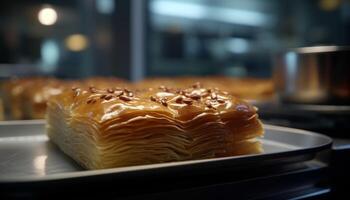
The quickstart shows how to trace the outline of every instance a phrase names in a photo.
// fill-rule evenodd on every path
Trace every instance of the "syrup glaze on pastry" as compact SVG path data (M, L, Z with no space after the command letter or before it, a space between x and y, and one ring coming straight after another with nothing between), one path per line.
M206 87L223 89L233 96L249 100L258 100L258 101L270 99L274 97L274 88L271 80L267 79L245 78L237 78L216 76L200 77L195 77L187 76L185 77L174 77L168 78L164 77L150 78L134 83L115 77L93 77L77 80L61 80L51 77L34 77L18 78L6 80L0 82L0 97L4 104L4 109L6 118L19 120L24 119L40 119L44 117L46 110L46 103L50 96L58 94L65 88L70 88L74 86L87 89L90 86L98 88L108 88L112 86L116 87L133 89L156 88L164 84L163 88L171 87L174 88L185 88L192 84L196 81L201 82L202 87ZM185 98L185 103L189 100Z
M194 159L198 159L254 153L261 152L260 143L254 139L264 133L256 112L256 108L244 101L236 98L223 91L213 88L203 88L200 83L196 83L186 89L170 88L163 86L138 90L133 90L117 87L111 87L103 90L93 87L84 89L75 87L51 98L48 103L47 116L47 132L51 140L58 145L61 149L84 167L90 169L95 169L146 164Z
M32 119L43 119L46 112L46 104L49 98L54 95L60 94L64 89L73 87L82 87L86 88L90 86L101 88L105 88L111 85L117 85L125 87L128 86L128 82L122 79L109 77L93 77L81 80L61 80L51 77L29 77L25 78L17 78L8 80L1 84L0 97L4 102L6 115L11 119L15 120Z

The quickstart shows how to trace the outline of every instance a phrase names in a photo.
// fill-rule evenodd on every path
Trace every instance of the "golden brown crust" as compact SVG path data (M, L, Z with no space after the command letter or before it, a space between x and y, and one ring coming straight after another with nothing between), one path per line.
M86 168L94 169L172 161L193 159L210 158L221 156L235 155L247 153L256 153L260 151L259 143L250 140L264 133L255 108L246 102L235 97L223 91L213 88L203 88L198 82L189 87L184 89L161 87L138 90L133 90L122 88L97 89L93 87L88 89L74 88L51 98L48 104L48 134L51 140L55 143L65 152Z
M186 89L170 88L163 86L156 88L151 88L140 90L131 90L119 87L103 89L99 89L94 87L84 88L77 87L70 90L66 90L63 94L52 98L63 103L63 105L72 107L74 111L79 112L80 115L87 115L93 113L94 120L101 122L110 117L114 117L113 113L119 116L123 113L132 110L134 111L139 109L144 112L151 111L163 112L172 117L181 119L191 111L215 113L222 113L228 111L247 112L251 114L256 113L254 107L244 101L216 88L201 88L195 85Z
M53 95L59 94L63 90L67 88L78 87L86 89L90 87L104 89L117 87L143 90L145 88L157 88L161 86L173 88L184 88L196 82L201 82L202 87L215 88L227 91L230 94L244 99L263 100L272 98L274 93L273 85L271 80L247 78L233 78L216 76L204 77L195 77L187 76L188 77L165 78L151 78L132 84L122 79L111 77L93 77L81 80L73 81L61 80L45 77L38 77L15 79L5 82L2 86L2 97L4 104L5 113L8 113L11 119L32 119L43 118L45 114L46 104L47 100ZM186 97L183 102L191 103ZM167 104L166 103L163 99L163 104Z
M87 88L91 86L102 88L106 88L115 85L126 86L127 82L121 79L115 78L110 78L94 77L82 80L72 81L74 80L60 80L50 77L29 77L27 78L17 78L6 81L2 84L1 90L2 92L1 97L4 102L5 111L10 118L15 120L30 119L43 119L45 115L46 111L46 106L48 99L52 96L59 94L64 90L68 88L76 87L80 87Z
M64 89L72 87L79 84L73 81L65 81L59 80L52 78L48 79L44 79L40 81L33 81L27 85L27 89L23 91L21 98L22 99L21 108L23 112L23 119L44 119L46 111L46 105L49 98L56 95L60 94Z
M2 89L2 97L4 101L5 112L6 112L9 117L10 115L10 119L13 119L18 120L26 118L26 114L23 107L26 102L25 93L29 93L30 94L34 92L31 92L41 87L44 85L49 81L54 80L53 78L41 77L31 77L27 78L23 78L19 79L15 78L5 82L2 86L1 91Z

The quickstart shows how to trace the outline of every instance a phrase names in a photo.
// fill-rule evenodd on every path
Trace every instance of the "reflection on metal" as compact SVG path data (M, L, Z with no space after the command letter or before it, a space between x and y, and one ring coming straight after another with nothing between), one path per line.
M51 40L45 40L41 47L42 66L42 70L45 72L52 72L56 67L60 57L60 52L58 44L55 41Z
M285 57L287 65L286 70L286 74L288 74L285 78L288 80L286 81L293 84L290 84L286 85L286 88L287 92L291 92L295 90L295 84L297 69L297 56L295 52L288 52Z
M301 130L268 125L264 125L265 135L261 140L263 144L264 152L258 155L218 158L207 160L197 160L178 162L174 162L150 165L144 165L101 170L84 170L60 151L57 147L52 144L47 142L33 143L30 136L36 135L47 138L44 130L44 124L39 125L33 127L20 125L15 127L14 131L10 133L12 137L21 136L23 132L27 136L29 136L27 140L22 143L5 143L0 146L0 161L3 165L0 168L0 182L11 181L16 181L17 183L12 182L12 184L20 184L25 182L29 184L33 183L34 185L39 183L44 186L46 183L52 186L59 181L62 185L66 184L69 186L77 179L89 181L93 184L95 180L109 181L111 176L117 176L128 177L132 171L141 182L144 178L145 169L152 173L156 173L161 170L165 174L171 175L175 172L185 173L193 165L199 170L203 169L199 174L205 173L207 168L214 167L234 167L245 166L267 164L283 164L293 161L300 160L301 156L310 160L317 153L323 150L330 148L332 140L328 137ZM44 176L38 176L37 171L40 174L46 173Z
M35 171L36 171L36 174L40 176L46 175L46 163L47 155L42 155L35 157L33 162Z
M218 21L226 23L239 24L253 26L261 26L266 25L272 21L271 17L259 12L253 11L244 10L228 8L207 6L199 4L183 2L168 1L160 0L152 1L150 9L153 13L160 15L164 15L168 16L195 19L202 19Z
M24 136L4 137L0 137L0 144L5 143L12 142L16 143L21 142L28 142L26 141L30 140L34 142L44 142L48 140L48 138L46 137L42 137L41 135L37 135L35 136ZM3 123L0 125L4 126L9 125Z
M282 100L291 103L318 104L324 104L333 105L337 104L342 105L348 105L350 93L349 86L349 69L348 65L350 56L350 47L320 46L317 47L307 47L294 49L284 54L282 54L284 59L276 66L277 70L275 75L278 85L278 92Z
M304 69L304 73L309 75L308 78L309 85L304 92L300 92L301 97L305 99L314 99L316 98L321 99L325 98L327 94L327 90L324 86L327 81L323 79L323 75L319 71L319 66L318 59L315 57L310 57L308 60L308 64Z
M45 7L41 9L38 14L38 18L39 22L43 25L49 26L55 24L57 20L58 16L56 10L54 8L50 7Z
M87 37L81 34L75 34L68 36L65 41L65 44L68 49L72 51L81 51L87 48L88 44L88 40Z
M342 49L338 46L316 46L312 47L306 47L298 48L295 50L299 53L318 53L329 52L336 51Z
M99 13L105 14L109 14L113 13L113 12L115 8L115 4L114 0L96 0L96 8Z

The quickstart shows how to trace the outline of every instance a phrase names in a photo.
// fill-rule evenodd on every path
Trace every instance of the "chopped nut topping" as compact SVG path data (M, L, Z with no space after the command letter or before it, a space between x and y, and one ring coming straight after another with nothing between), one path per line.
M196 93L191 93L193 94L189 95L190 98L194 100L199 100L201 97L202 96Z
M79 96L79 95L81 91L81 89L79 88L77 88L73 90L74 92L73 96L75 97Z
M228 102L228 97L223 94L228 94L216 88L212 88L208 89L204 87L203 88L199 82L197 82L190 87L182 89L178 88L168 88L164 85L158 87L163 91L155 90L149 90L153 96L149 95L150 101L156 102L166 107L170 105L169 99L173 103L182 104L183 106L190 105L195 105L200 104L206 108L215 109L219 106ZM114 98L118 98L123 101L134 101L139 99L135 97L135 91L137 95L139 92L133 89L132 91L126 88L115 88L117 87L106 88L105 90L99 89L93 86L89 86L87 90L83 90L77 87L72 87L75 96L78 96L88 92L95 93L86 99L86 104L91 104L95 103L99 101L99 99L104 100L110 100ZM140 95L148 94L148 89L140 90L141 94ZM235 108L240 111L245 111L245 105Z
M97 91L97 89L95 87L91 86L90 85L89 89L91 93L96 93Z
M129 92L128 95L128 97L133 97L135 95L131 92Z
M119 99L125 101L131 101L132 99L130 97L124 96L119 96Z
M217 94L213 92L212 94L211 92L211 99L215 100L216 98L217 100Z
M227 102L223 99L218 99L216 100L220 103L224 103Z
M163 106L167 106L168 105L166 101L166 99L161 99L160 101Z
M109 93L114 93L114 90L112 88L108 88L107 91Z
M95 101L97 100L92 98L88 100L87 103L88 104L93 103L97 102Z
M214 108L210 100L207 100L205 103L205 105L209 108Z
M183 97L180 96L176 98L175 102L180 104L181 103L183 102Z
M183 101L185 104L191 105L193 102L193 100L189 98L184 98Z
M150 100L156 102L157 100L154 96L150 96Z
M109 100L113 98L113 95L107 95L103 98L106 100Z
M114 94L118 97L122 95L123 95L124 92L122 91L115 91Z

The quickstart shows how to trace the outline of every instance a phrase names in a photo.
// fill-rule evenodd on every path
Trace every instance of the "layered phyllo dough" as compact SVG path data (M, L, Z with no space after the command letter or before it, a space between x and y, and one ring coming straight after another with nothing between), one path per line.
M164 86L138 89L132 90L111 85L108 89L76 87L64 91L60 94L51 97L48 102L47 115L47 132L50 139L64 152L85 168L90 169L98 169L186 160L212 158L257 153L261 152L261 145L257 138L263 135L263 129L254 106L227 93L216 88L204 87L199 83L186 88L171 88Z

